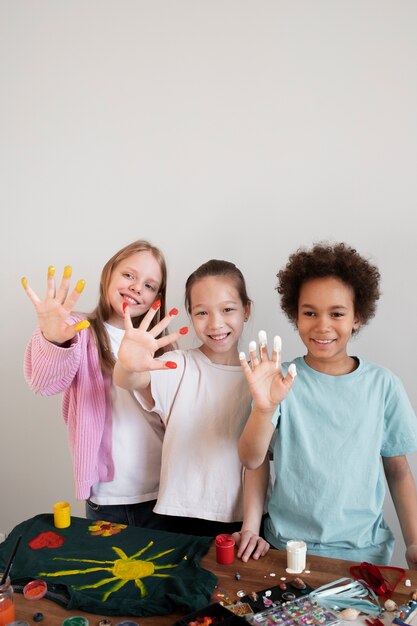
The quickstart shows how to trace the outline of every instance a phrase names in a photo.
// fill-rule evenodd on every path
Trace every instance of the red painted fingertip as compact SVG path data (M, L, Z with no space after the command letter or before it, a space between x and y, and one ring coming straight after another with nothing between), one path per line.
M180 328L179 332L181 335L185 335L187 334L189 329L187 328L189 327L183 327L181 328Z
M161 304L161 299L160 301L159 299L155 301L152 306L152 309L156 311L157 310L160 308Z
M177 368L177 364L176 363L171 361L167 361L166 363L165 361L165 366L170 369L175 369Z
M129 306L127 302L123 302L122 306L123 310L123 312L125 312L127 307Z
M174 308L169 311L169 316L174 316L178 315L178 309L176 308Z

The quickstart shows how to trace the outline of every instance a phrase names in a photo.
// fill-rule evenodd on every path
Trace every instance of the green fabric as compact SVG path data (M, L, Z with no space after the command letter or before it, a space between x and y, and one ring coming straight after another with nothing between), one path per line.
M72 516L70 528L55 529L52 514L42 514L17 525L0 547L0 572L6 565L18 536L23 535L11 571L11 577L15 590L20 590L30 580L42 578L48 585L48 597L70 609L78 608L88 612L107 615L130 615L141 616L166 614L179 609L189 611L197 610L209 602L217 581L215 575L199 566L200 559L208 550L212 539L207 537L195 537L129 526L110 528L118 533L107 536L98 533L109 532L109 524L100 529L100 523ZM63 540L63 545L54 547L39 547L44 538Z

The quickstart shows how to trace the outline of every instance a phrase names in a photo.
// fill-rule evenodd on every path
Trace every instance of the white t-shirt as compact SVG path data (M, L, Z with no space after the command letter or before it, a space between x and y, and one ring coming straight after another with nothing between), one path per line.
M90 499L95 503L101 505L134 504L147 501L157 498L161 463L162 443L165 427L158 415L144 410L133 393L111 384L112 416L112 453L115 469L114 480L110 482L99 482L93 485ZM117 358L119 347L125 331L105 323L106 329L110 337L113 354Z
M162 457L160 488L155 513L186 517L194 517L224 522L235 522L243 520L242 479L242 466L239 460L237 447L239 438L250 411L251 397L241 366L227 366L213 363L198 349L184 351L175 350L164 354L163 360L175 361L178 366L175 370L151 371L151 385L155 406L153 410L160 415L166 426ZM135 392L139 399L141 393Z

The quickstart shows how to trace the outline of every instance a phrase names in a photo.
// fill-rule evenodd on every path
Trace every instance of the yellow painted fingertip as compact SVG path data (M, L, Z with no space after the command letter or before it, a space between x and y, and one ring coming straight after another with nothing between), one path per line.
M25 289L27 288L27 284L28 284L26 277L22 277L21 280L22 287Z
M85 287L85 280L82 279L78 281L75 287L75 289L78 293L82 293Z
M90 326L90 322L87 320L83 320L74 325L74 329L77 333L78 332L87 328Z
M52 265L51 264L48 268L48 278L54 277L55 273L55 267Z
M69 265L68 265L64 267L63 276L64 278L68 278L71 277L72 273L72 267Z

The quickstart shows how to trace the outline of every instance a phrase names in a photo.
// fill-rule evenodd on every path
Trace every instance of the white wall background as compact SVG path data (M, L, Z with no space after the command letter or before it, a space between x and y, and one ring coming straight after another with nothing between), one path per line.
M417 409L414 363L416 350L416 231L413 220L417 204L417 3L413 0L0 0L0 120L1 284L2 288L1 339L0 531L7 532L18 522L40 512L50 511L54 500L70 499L75 514L83 515L83 505L74 501L72 474L59 398L34 398L22 377L22 354L35 323L34 312L19 283L23 274L42 295L47 266L72 264L75 276L88 280L81 307L89 311L96 303L100 270L109 256L132 239L146 237L164 250L170 267L169 305L182 305L184 280L200 263L214 257L232 260L244 271L255 307L243 348L260 328L283 335L285 358L300 355L303 345L280 313L274 275L295 248L323 239L345 240L381 266L383 296L375 319L357 338L351 352L389 367L401 377ZM387 515L399 539L394 561L403 564L403 548L391 501L387 499ZM417 461L410 457L416 474Z

